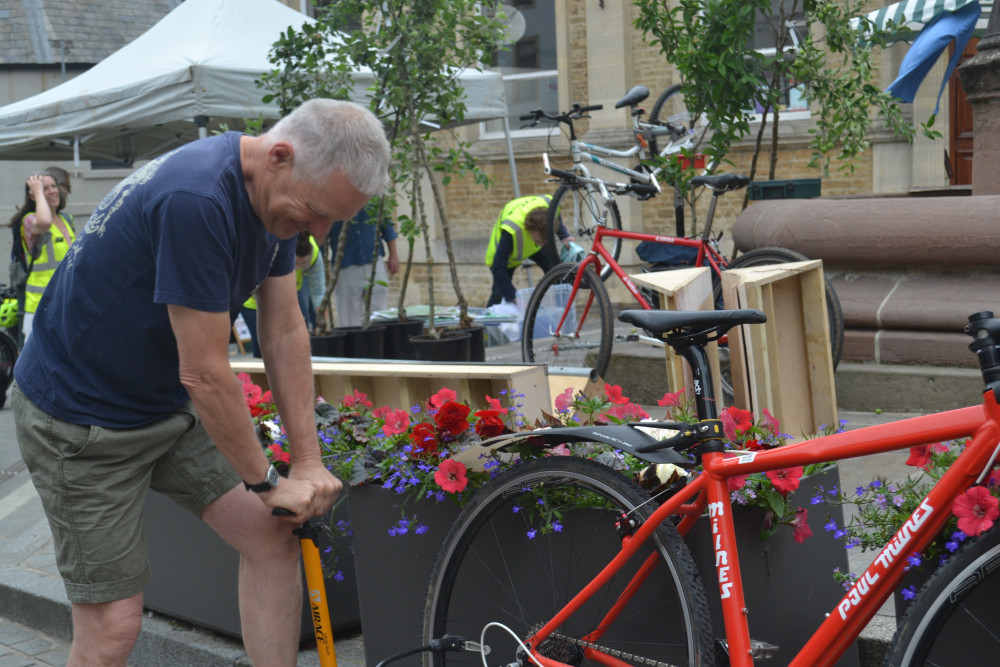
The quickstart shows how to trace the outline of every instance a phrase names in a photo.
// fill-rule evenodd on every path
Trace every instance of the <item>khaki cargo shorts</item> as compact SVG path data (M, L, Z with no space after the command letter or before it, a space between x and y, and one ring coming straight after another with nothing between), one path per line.
M241 482L240 478L211 441L190 404L155 424L133 429L113 429L67 423L46 414L13 385L12 404L20 450L42 502L53 534L56 560L70 600L76 603L98 603L128 598L141 592L150 578L143 518L146 493L149 488L164 493L200 518L206 506Z

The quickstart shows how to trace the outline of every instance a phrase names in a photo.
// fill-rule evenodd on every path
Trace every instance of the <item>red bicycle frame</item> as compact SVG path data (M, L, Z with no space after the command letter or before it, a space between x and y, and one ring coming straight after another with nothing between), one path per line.
M616 574L663 521L674 515L684 516L677 529L684 535L706 511L712 524L718 591L721 601L731 663L735 667L753 666L747 609L744 600L728 482L731 477L802 465L871 455L971 436L971 440L951 467L827 617L789 665L793 667L822 667L833 665L856 638L902 579L907 555L926 549L948 520L954 500L994 465L1000 448L1000 409L992 391L987 391L981 405L821 437L765 451L732 453L710 452L702 457L704 472L659 507L632 536L624 538L621 550L601 572L526 643L534 647L551 634ZM586 641L595 641L620 612L656 560L654 553L625 589L618 601ZM587 658L608 666L621 667L627 663L593 649L587 649ZM546 667L566 667L561 663L535 655Z

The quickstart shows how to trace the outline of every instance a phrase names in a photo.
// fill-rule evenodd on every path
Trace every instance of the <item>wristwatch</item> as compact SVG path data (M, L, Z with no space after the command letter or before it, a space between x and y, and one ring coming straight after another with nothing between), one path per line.
M244 484L247 490L257 493L261 493L270 491L277 487L281 478L273 465L269 465L265 477L264 481L256 484L250 484L244 480Z

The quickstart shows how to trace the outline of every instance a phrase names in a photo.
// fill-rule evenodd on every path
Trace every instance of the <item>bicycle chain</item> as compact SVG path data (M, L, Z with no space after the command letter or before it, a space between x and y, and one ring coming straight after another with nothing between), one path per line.
M616 658L633 661L637 664L649 665L651 667L684 667L682 666L663 662L650 658L641 657L624 651L601 646L595 643L556 633L552 633L547 637L545 641L554 639L583 648L593 649ZM541 645L537 648L541 649Z

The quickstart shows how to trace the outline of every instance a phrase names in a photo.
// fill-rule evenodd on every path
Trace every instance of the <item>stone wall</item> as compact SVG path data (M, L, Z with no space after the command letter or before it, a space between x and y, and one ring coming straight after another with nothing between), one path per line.
M840 299L845 321L844 361L976 366L976 359L968 350L969 339L962 331L969 315L985 309L1000 313L1000 236L997 232L996 214L1000 196L921 197L773 200L754 204L741 214L734 225L734 239L740 250L781 245L822 261Z

